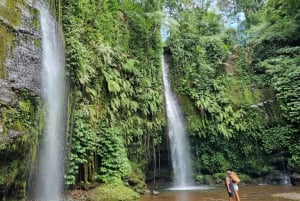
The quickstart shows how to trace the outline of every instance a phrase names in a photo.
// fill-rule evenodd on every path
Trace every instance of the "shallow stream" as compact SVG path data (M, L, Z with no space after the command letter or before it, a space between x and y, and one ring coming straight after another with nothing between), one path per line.
M139 201L228 201L228 196L225 187L219 187L209 189L191 190L183 191L157 190L161 192L156 196L152 195L142 196ZM239 193L241 201L254 201L258 200L263 201L281 201L286 200L282 198L272 196L273 194L288 193L295 193L300 194L300 186L285 186L263 185L258 185L256 186L240 186Z

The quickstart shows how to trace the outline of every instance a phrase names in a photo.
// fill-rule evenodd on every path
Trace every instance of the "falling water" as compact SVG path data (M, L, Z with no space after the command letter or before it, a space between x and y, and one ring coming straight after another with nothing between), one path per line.
M46 119L42 145L40 151L39 168L35 186L35 193L38 200L53 201L57 201L61 200L63 185L63 160L64 154L63 150L64 136L64 119L65 109L64 98L65 91L64 56L64 50L61 35L61 30L54 17L52 17L44 2L41 0L37 2L37 7L40 12L40 19L42 34L42 57L43 61L42 78L43 91L46 107Z
M163 74L164 92L165 96L166 108L167 112L168 132L170 143L172 164L174 176L175 181L174 182L175 188L186 188L193 185L191 163L190 158L191 160L190 154L188 150L188 143L186 135L186 131L185 122L179 105L176 97L174 93L172 92L168 76L169 70L169 63L165 55L162 60Z

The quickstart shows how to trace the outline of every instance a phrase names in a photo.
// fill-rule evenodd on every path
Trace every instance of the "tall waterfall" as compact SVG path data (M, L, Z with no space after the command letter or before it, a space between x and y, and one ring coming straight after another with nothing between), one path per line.
M40 149L39 162L35 187L35 195L39 200L52 201L57 201L62 200L63 186L63 169L64 153L63 149L64 139L65 99L65 81L64 58L64 50L61 35L61 30L59 25L56 21L54 17L52 17L47 7L43 1L39 0L37 3L37 7L40 12L40 21L42 33L42 58L43 62L42 77L43 93L46 106L46 119L42 143Z
M168 79L169 69L169 64L168 60L165 55L162 59L163 77L164 91L166 107L167 115L168 128L168 132L170 143L172 164L174 176L174 188L185 188L193 185L192 175L191 160L190 154L188 150L188 142L186 134L186 128L184 119L179 105L176 96L172 91L169 78Z

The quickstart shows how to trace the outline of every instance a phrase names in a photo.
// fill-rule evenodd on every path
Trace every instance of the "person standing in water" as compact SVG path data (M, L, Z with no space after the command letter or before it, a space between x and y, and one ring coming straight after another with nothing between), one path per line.
M225 184L229 197L229 201L234 201L235 193L235 191L231 176L232 172L228 170L227 173L225 180Z
M234 193L235 195L236 201L240 201L239 193L238 192L238 188L239 190L238 184L240 181L239 177L238 177L236 172L231 172L230 178L231 177L234 189Z

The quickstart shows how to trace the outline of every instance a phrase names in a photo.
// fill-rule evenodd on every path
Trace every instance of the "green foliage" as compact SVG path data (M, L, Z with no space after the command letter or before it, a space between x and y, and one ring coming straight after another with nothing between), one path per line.
M227 77L226 80L226 87L225 92L223 97L231 103L237 107L241 105L245 105L249 106L258 103L262 101L262 93L260 90L253 88L252 87L251 83L244 82L246 81L244 80L236 79L231 77Z
M248 28L252 25L259 23L260 19L260 11L264 5L265 1L261 0L255 0L257 1L249 0L245 0L241 1L237 0L218 0L217 2L218 6L224 15L228 18L233 22L240 22L240 20L238 14L243 13L245 17L246 18L244 23Z
M119 200L126 201L137 200L139 197L139 195L131 189L127 187L120 181L115 181L114 183L110 184L105 184L100 187L93 190L89 192L87 200L88 199L89 199L97 201L104 201L108 200L113 201L121 201Z
M22 7L24 3L24 0L8 0L4 1L4 7L1 3L0 8L0 10L1 16L5 18L12 26L18 26L21 21L21 14L20 9L15 9L18 7Z
M101 157L101 162L100 171L98 176L101 181L105 183L111 183L116 180L118 180L125 176L129 174L131 170L131 167L127 157L126 151L122 137L122 136L116 128L109 128L101 130L101 138L99 142L99 153Z
M277 163L287 160L294 171L299 171L296 164L299 159L299 150L295 144L299 142L298 134L299 134L299 86L299 33L299 13L300 5L298 1L290 0L286 1L278 0L269 0L264 7L264 23L252 30L253 37L250 41L254 48L254 69L260 79L264 80L264 86L270 88L273 92L270 97L277 105L279 116L279 120L285 124L285 127L280 124L263 132L264 146L265 151L269 154L274 155L272 162Z
M140 168L139 168L137 164L135 164L131 163L131 171L129 175L125 177L125 181L127 181L131 188L137 192L145 192L143 191L147 190L147 183L146 185L145 180L146 180L144 174Z
M220 184L221 183L222 185L225 181L226 175L225 171L224 173L217 173L212 175L214 176L212 176L214 180L217 184L219 183Z
M210 2L192 5L193 1L186 1L180 6L174 1L165 1L170 8L171 20L162 13L162 2L148 1L100 1L72 0L63 3L63 24L66 40L67 66L72 85L72 111L70 115L70 158L67 179L68 184L98 181L109 184L121 178L135 181L130 174L130 161L135 161L143 171L151 161L155 164L156 156L163 141L161 134L164 129L165 119L164 113L161 80L161 62L162 46L160 30L162 24L173 24L175 29L169 28L170 36L166 42L165 51L170 53L172 85L182 103L187 122L189 135L191 139L191 148L195 157L194 164L197 171L211 174L231 168L255 175L262 175L275 168L279 160L292 159L296 165L299 158L299 150L294 142L288 145L284 141L292 142L300 140L295 137L299 120L298 94L299 40L297 33L299 29L298 3L293 0L285 1L279 0L275 1L269 0L265 5L263 1L232 1L236 13L241 11L245 13L247 27L263 22L249 32L248 46L237 45L236 31L222 27L221 16L206 9ZM224 64L231 64L232 72L228 73ZM275 131L276 143L269 143ZM287 152L279 152L283 147L287 148ZM273 160L268 155L276 154ZM286 13L290 7L292 12ZM247 161L240 160L247 157Z
M293 58L282 56L265 60L259 64L264 68L267 69L267 74L271 77L270 82L271 86L275 89L276 98L280 101L280 107L286 119L292 122L299 123L300 119L299 115L300 113L300 101L298 97L300 96L299 92L300 86L299 75L300 77L300 72L299 68L300 64L299 56L294 55L296 56Z
M180 23L179 29L180 33L197 34L208 36L214 35L220 33L221 29L220 16L213 12L207 12L200 8L196 7L194 8L188 9L184 9L180 12L179 25Z
M202 155L200 159L202 167L203 166L208 171L207 173L211 174L215 172L220 172L225 169L227 168L223 166L226 166L226 160L223 155L224 154L218 153L214 153L214 155L213 157L208 155Z
M127 175L130 169L129 159L139 162L144 162L146 157L161 141L160 135L164 121L162 102L161 70L160 66L162 49L160 39L160 22L156 17L161 15L161 5L157 2L147 1L143 3L131 1L80 1L63 2L63 27L66 38L66 61L68 73L72 83L72 110L70 117L69 141L71 147L70 152L68 172L66 176L68 185L73 185L81 182L85 183L97 181L108 183ZM149 139L153 144L150 149L145 148L144 139Z
M278 127L271 128L265 131L262 136L261 135L263 144L262 145L265 152L272 155L276 161L275 156L277 155L284 156L289 155L291 154L293 145L298 142L296 141L295 143L293 136L295 135L296 131L295 129L290 126L276 126Z
M3 132L1 132L0 143L0 156L1 160L0 167L0 194L14 197L19 200L23 199L25 197L26 185L29 175L30 170L34 165L36 161L37 148L38 144L38 139L43 127L43 122L44 116L42 110L41 99L31 92L26 90L21 91L18 91L19 99L19 104L15 107L0 104L0 123L3 127ZM12 191L13 195L6 195Z
M208 174L225 171L226 168L232 168L256 176L265 174L269 171L278 168L280 163L290 158L298 159L299 153L294 144L300 141L296 136L299 131L297 124L299 119L298 102L298 84L299 50L298 46L299 42L297 32L299 26L297 14L299 4L294 1L268 1L265 6L262 1L251 2L247 1L243 2L229 1L234 3L224 9L234 9L235 13L242 11L246 14L247 27L264 21L263 16L268 18L260 27L253 27L247 47L237 45L236 32L228 29L220 37L218 29L207 27L201 30L201 26L209 19L211 25L218 24L218 18L208 16L205 10L188 8L182 8L178 10L179 32L173 32L167 42L172 63L171 68L173 88L177 91L187 120L188 132L191 139L191 146L195 156L194 165L197 172ZM293 2L292 14L287 14L287 10ZM229 74L223 64L230 65L231 70ZM247 157L247 161L240 160ZM283 122L288 123L285 127Z
M293 0L286 1L280 0L269 0L264 7L264 20L262 24L256 29L251 30L252 39L250 41L254 46L255 49L254 56L257 56L257 60L260 59L265 59L269 57L274 55L278 49L289 46L294 47L299 45L299 15L300 3Z
M79 110L76 110L74 116L75 126L73 132L71 146L71 152L69 156L69 161L67 175L65 176L66 180L66 184L70 185L74 185L76 182L76 176L79 172L80 166L82 164L87 164L94 160L94 154L98 146L97 142L99 141L95 129L90 126L89 122L88 113L83 113ZM90 173L93 174L95 173ZM96 175L91 175L94 176Z
M234 110L231 105L228 104L227 95L224 93L226 89L226 81L231 79L225 79L221 74L223 71L223 61L226 56L225 45L219 36L204 36L200 37L196 36L190 36L182 35L184 39L170 38L170 48L172 55L172 74L176 79L174 84L179 91L191 99L192 103L203 119L202 121L196 121L190 124L189 128L191 129L202 130L202 133L207 131L208 125L216 124L215 128L211 128L208 130L215 130L212 132L218 132L226 136L231 136L233 132L233 129L242 130L244 129L238 121L243 115L243 110ZM250 96L245 92L245 98ZM195 119L187 117L189 120ZM197 122L197 126L192 126ZM228 85L232 87L229 81Z
M16 162L18 161L14 161L5 166L6 165L1 166L1 170L0 173L1 177L0 184L1 186L6 185L11 185L16 179L18 175L18 167L16 166L20 165Z

